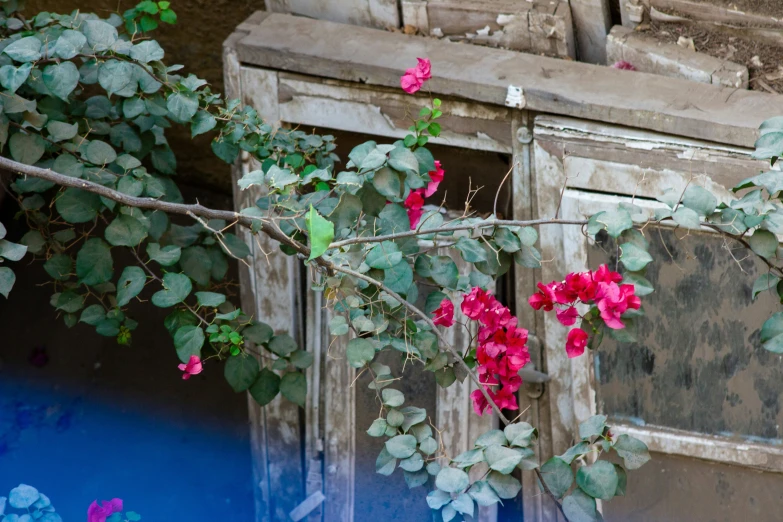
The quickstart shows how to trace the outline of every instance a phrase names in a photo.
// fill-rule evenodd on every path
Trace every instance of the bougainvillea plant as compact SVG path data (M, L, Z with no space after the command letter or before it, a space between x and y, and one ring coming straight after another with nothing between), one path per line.
M305 370L314 358L291 337L236 307L227 276L230 259L246 260L251 253L244 239L261 233L280 243L278 255L294 256L311 268L312 288L322 292L332 312L331 335L350 337L344 355L353 367L368 371L382 412L367 433L385 439L376 463L378 473L390 475L399 467L410 488L432 484L427 503L446 522L518 495L521 486L515 470L534 470L542 488L569 521L601 520L596 502L626 493L626 473L650 459L644 442L612 432L600 414L579 426L576 444L560 456L536 455L537 429L515 416L521 371L529 361L528 331L492 293L496 279L516 264L522 269L540 268L537 228L549 225L581 226L588 239L600 234L614 238L621 253L617 267L601 266L540 286L528 303L572 327L562 346L572 358L598 346L605 333L627 341L645 296L654 290L643 274L651 260L643 226L659 222L687 229L709 229L750 249L770 267L754 284L754 293L783 290L776 234L783 233L783 173L773 170L745 180L733 190L743 196L721 204L707 189L691 184L682 193L666 192L653 216L631 203L596 214L584 222L546 218L530 222L478 216L471 208L448 212L431 202L448 169L448 158L434 158L426 145L441 133L442 101L433 97L421 110L404 139L385 144L368 141L352 149L344 163L336 156L334 138L286 129L262 120L255 109L213 92L207 82L165 61L165 52L150 34L160 25L177 21L169 2L143 1L131 10L105 18L78 11L66 15L44 12L27 19L21 12L22 0L0 0L0 104L0 167L7 175L5 204L19 204L17 218L30 229L13 243L0 223L0 294L8 298L16 281L12 263L38 259L52 280L51 305L65 325L85 324L122 345L131 345L138 324L132 317L140 305L163 307L183 378L221 370L231 387L265 405L280 395L302 407L308 392ZM476 414L495 413L504 427L482 434L469 452L446 456L424 409L406 405L389 367L375 361L380 351L392 351L432 372L440 387L475 385L472 397ZM229 164L246 154L257 166L238 181L237 191L262 191L255 204L233 212L185 203L176 183L177 162L165 136L171 126L186 126L193 136L210 134L214 153ZM754 157L774 161L783 153L783 117L764 123ZM412 95L424 87L434 66L422 58L401 76L401 88ZM760 335L765 349L783 354L783 311L766 321ZM466 327L475 334L469 346L451 346L445 331ZM115 504L91 506L95 516L115 517ZM614 451L623 465L600 458ZM46 511L44 496L34 500ZM470 270L458 270L457 259Z

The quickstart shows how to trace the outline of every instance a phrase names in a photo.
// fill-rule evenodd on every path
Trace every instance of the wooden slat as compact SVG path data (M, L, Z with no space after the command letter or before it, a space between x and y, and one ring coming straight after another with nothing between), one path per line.
M783 11L780 17L767 16L718 6L707 3L688 0L641 0L648 8L651 6L660 9L671 9L688 16L698 21L705 21L745 25L778 27L783 29Z
M399 27L400 21L396 0L264 0L267 11L279 13L289 13L319 19L361 26L381 28Z
M478 46L472 46L363 28L349 28L336 23L272 14L237 45L237 52L244 63L356 82L398 88L400 75L414 63L417 56L426 56L432 60L434 77L426 86L434 92L504 106L509 84L523 88L528 109L692 137L723 143L751 147L756 140L760 123L776 112L783 114L783 97L752 91L740 91L641 73L629 74L625 71Z
M323 492L324 485L323 474L323 441L321 433L321 404L323 397L322 386L322 348L324 341L322 293L313 291L306 280L300 282L307 289L306 296L306 316L303 325L307 326L304 333L306 341L306 348L313 356L313 364L305 371L309 389L305 411L305 450L306 472L305 492L308 497L319 492ZM319 505L307 517L307 522L320 522L323 517L323 506Z
M327 334L326 327L322 346L324 362L324 437L325 505L324 509L325 521L353 522L354 518L355 445L356 415L354 378L356 372L348 363L345 353L348 339L344 336L333 338ZM324 324L333 316L324 309ZM330 345L329 339L333 339Z
M608 0L570 0L571 11L575 28L577 48L577 55L580 61L598 64L606 64L605 40L611 26L611 16Z
M477 388L467 376L463 382L457 381L447 388L437 387L435 425L438 430L442 430L440 435L448 457L453 458L463 452L472 449L475 441L481 434L498 426L498 419L494 412L487 413L482 416L474 415L470 393ZM455 325L444 332L451 345L461 352L469 346L477 331L476 323L462 314L459 302L455 302ZM495 522L497 518L497 506L479 507L477 522ZM452 255L461 274L467 274L473 267L452 252L443 250L440 255ZM457 323L468 324L468 330Z
M417 113L410 96L386 89L359 87L342 82L329 81L281 72L279 88L279 118L286 122L299 125L309 125L400 139L409 133L413 113ZM437 138L430 138L432 143L448 145L477 150L486 150L507 153L511 152L509 109L497 108L449 100L443 104L444 113L440 120L446 130ZM244 75L253 75L254 68L243 68ZM265 87L259 86L258 91L264 91Z

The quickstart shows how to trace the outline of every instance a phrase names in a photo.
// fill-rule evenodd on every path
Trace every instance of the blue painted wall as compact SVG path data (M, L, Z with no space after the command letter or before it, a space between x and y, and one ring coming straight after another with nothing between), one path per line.
M94 499L124 498L126 509L139 512L145 521L223 521L250 522L253 518L252 480L246 400L244 394L236 394L226 385L220 364L206 364L204 373L183 382L176 355L162 321L166 313L148 305L133 304L130 309L141 324L130 347L118 346L113 339L101 338L83 323L68 330L48 303L52 287L35 285L47 280L40 264L15 264L18 282L8 302L0 296L0 497L20 483L31 484L50 497L65 522L86 520L87 507ZM9 225L8 204L0 219Z

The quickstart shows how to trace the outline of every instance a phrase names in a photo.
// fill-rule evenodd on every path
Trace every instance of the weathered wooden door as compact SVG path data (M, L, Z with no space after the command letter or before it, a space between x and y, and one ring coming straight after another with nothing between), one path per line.
M566 329L553 317L545 316L541 333L545 345L549 374L553 445L556 455L568 447L577 424L598 412L609 416L611 425L648 443L654 459L640 470L629 473L628 496L602 504L606 520L753 520L766 521L779 520L779 504L783 491L783 410L783 357L765 351L759 343L759 327L779 305L767 291L751 303L751 288L765 267L741 247L712 233L648 224L643 231L654 259L645 272L656 291L642 298L646 316L637 321L636 341L619 342L606 337L598 350L569 361L564 350ZM726 198L729 188L765 167L749 157L750 150L577 120L541 116L535 121L534 146L538 210L542 217L555 215L567 219L584 219L601 210L616 209L618 202L633 202L647 212L663 204L652 199L670 187L681 193L689 183L703 186ZM568 272L585 270L606 262L616 269L618 252L611 240L589 241L578 227L548 226L541 234L544 263L542 281L560 280Z

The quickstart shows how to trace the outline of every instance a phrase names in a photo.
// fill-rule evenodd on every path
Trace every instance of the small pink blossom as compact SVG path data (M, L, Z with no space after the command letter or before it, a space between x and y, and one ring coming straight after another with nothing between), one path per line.
M472 320L478 320L483 315L486 305L488 296L485 291L478 287L474 287L469 294L465 295L461 307L462 313Z
M421 188L416 190L412 190L404 202L404 206L407 210L407 212L410 222L411 230L415 229L418 225L423 213L424 200L422 196L423 191Z
M623 70L625 70L636 71L637 69L635 66L630 63L626 61L618 61L612 65L612 68Z
M575 307L572 306L566 309L556 309L556 316L559 322L565 326L569 326L573 325L578 317L578 313Z
M570 330L567 337L566 350L569 358L577 357L583 354L587 344L588 336L586 332L579 328L575 328Z
M436 167L434 171L430 171L428 174L431 180L428 184L424 192L424 197L430 197L436 192L438 187L440 183L444 179L445 171L441 167L441 162L436 160L434 163Z
M477 389L472 392L470 396L472 401L474 410L477 415L482 416L484 412L490 409L490 406L486 399L481 391Z
M433 320L434 324L449 327L454 324L454 304L449 299L445 298L441 301L439 308L433 312L434 318Z
M417 67L407 69L404 75L401 77L400 82L402 89L407 93L412 94L420 90L424 82L431 78L431 64L428 58L417 58L418 62Z
M115 498L110 501L102 501L99 507L97 500L93 501L90 505L87 512L88 522L105 522L108 517L117 512L122 512L123 508L123 499Z
M183 380L188 380L192 375L196 375L202 372L203 368L201 360L198 356L192 355L187 363L178 365L179 370L184 372L183 377L182 375Z
M552 311L554 303L556 299L554 288L556 284L555 281L549 285L544 285L542 282L537 284L539 291L532 295L529 299L530 306L536 310L544 309L544 311Z

